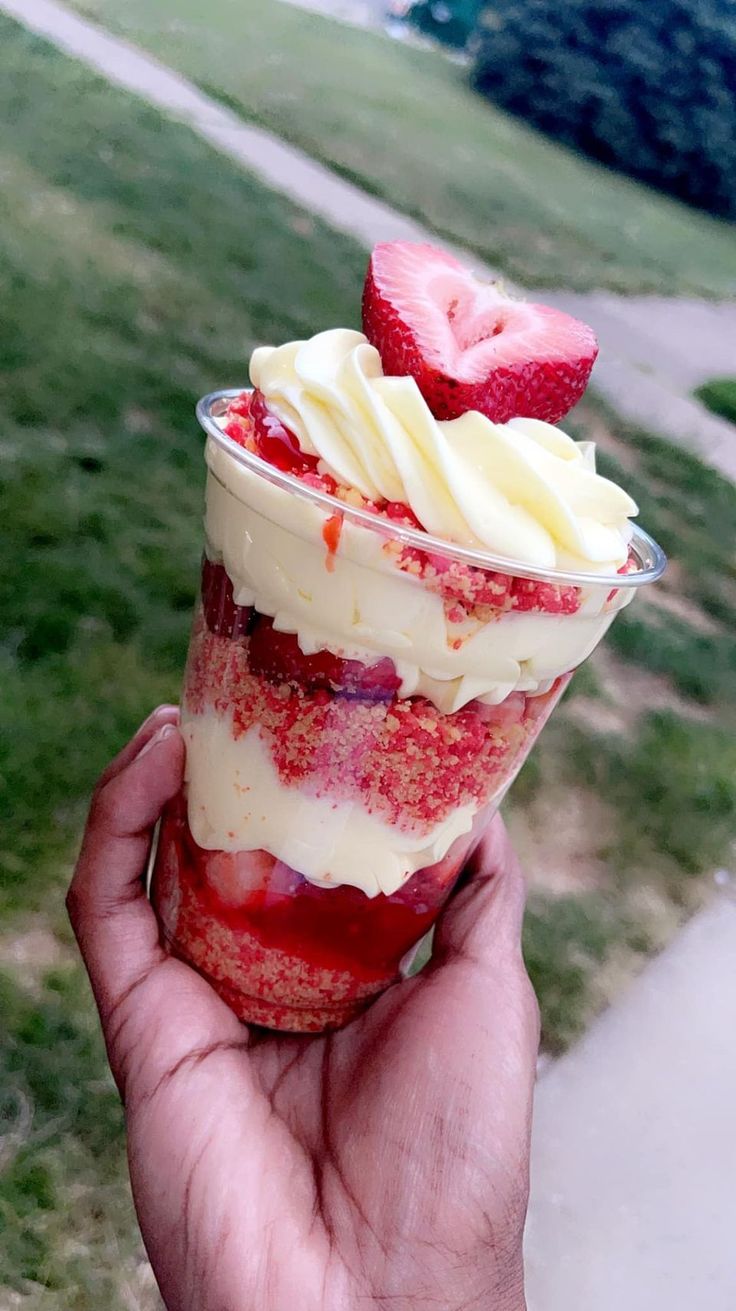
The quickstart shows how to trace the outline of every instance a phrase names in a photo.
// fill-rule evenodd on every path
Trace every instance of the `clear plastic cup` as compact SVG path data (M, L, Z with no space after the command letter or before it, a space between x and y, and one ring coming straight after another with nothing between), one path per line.
M197 414L209 438L205 556L182 699L182 726L187 748L186 782L162 820L151 895L167 947L206 976L241 1019L280 1030L315 1032L344 1025L400 976L402 961L431 926L570 678L638 587L659 577L666 563L660 548L635 527L626 571L610 576L545 572L440 541L410 526L346 504L251 454L228 437L217 422L237 391L225 391L200 401Z

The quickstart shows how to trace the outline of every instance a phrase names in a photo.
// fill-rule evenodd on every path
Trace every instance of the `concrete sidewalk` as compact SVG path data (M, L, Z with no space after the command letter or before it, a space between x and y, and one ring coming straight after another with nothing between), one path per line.
M592 324L602 348L593 373L593 385L622 417L646 429L677 440L690 447L703 459L736 482L736 427L708 412L692 395L693 390L707 380L721 376L736 376L736 301L716 303L685 299L672 300L664 297L623 297L604 292L576 293L546 289L536 294L540 299Z
M527 1270L529 1311L732 1311L736 1306L736 903L723 895L695 918L568 1055L549 1068L538 1085L533 1150L532 1200L527 1231Z
M0 10L88 65L109 80L183 122L225 154L300 205L369 246L385 240L427 241L455 249L421 226L268 131L253 126L150 55L71 12L55 0L0 0ZM577 294L544 290L538 297L587 319L598 333L601 350L592 383L625 418L697 451L701 458L736 481L736 427L710 414L688 394L694 382L721 372L736 374L736 305L651 298L628 298L602 293ZM475 257L454 251L488 277L495 275Z

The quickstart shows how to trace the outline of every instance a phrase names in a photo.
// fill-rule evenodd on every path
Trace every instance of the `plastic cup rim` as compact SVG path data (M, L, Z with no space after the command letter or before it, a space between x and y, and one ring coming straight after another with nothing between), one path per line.
M215 408L251 390L248 386L217 389L199 399L195 414L202 429L222 450L239 464L276 486L311 503L331 516L338 514L347 521L378 532L409 547L455 559L474 568L563 585L606 587L624 589L636 588L661 578L668 560L663 550L646 531L634 523L630 546L640 567L634 572L605 574L545 568L451 542L345 503L327 493L308 486L295 476L277 468L232 440L218 424Z

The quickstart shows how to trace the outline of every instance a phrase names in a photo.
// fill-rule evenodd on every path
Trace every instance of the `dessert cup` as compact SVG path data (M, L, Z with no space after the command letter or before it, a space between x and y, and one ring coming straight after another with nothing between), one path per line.
M660 576L665 557L646 534L634 527L628 563L617 575L548 572L435 539L418 528L337 498L251 454L222 430L229 401L242 393L227 390L204 398L197 413L209 439L205 554L182 699L182 730L187 748L186 783L163 817L152 883L152 897L166 945L208 979L241 1019L276 1029L311 1033L344 1025L400 977L403 960L430 927L572 675L640 585Z

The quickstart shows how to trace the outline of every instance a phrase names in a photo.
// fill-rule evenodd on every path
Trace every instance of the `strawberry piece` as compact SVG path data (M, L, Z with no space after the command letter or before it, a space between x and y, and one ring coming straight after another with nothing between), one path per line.
M631 550L630 551L627 560L616 572L620 575L625 575L637 571L639 566L635 556ZM608 604L615 598L620 588L614 588L608 594L606 600Z
M245 426L236 419L232 419L224 427L223 431L231 440L242 446L246 446L246 438L247 430Z
M483 722L494 727L508 728L521 723L525 713L527 698L523 692L510 693L501 703L490 705L480 701L471 702L472 709Z
M335 479L330 475L326 473L322 474L314 473L305 473L301 475L301 481L315 490L333 496L337 495L338 485Z
M378 245L371 254L363 296L363 332L379 351L386 375L412 375L434 415L441 420L456 417L470 410L478 410L499 423L516 416L531 417L555 423L581 399L599 348L589 325L550 307L512 299L495 284L483 282L455 258L428 245L398 242Z
M201 589L202 602L206 624L209 630L216 635L233 639L245 636L250 629L254 612L251 607L241 607L234 603L231 580L223 566L208 560L205 555L202 560Z
M262 850L230 852L215 850L206 854L205 879L222 904L231 909L236 909L246 904L253 895L270 885L272 871L276 862L273 856Z
M306 656L300 649L296 635L277 631L273 626L273 619L259 614L251 635L249 651L249 664L251 671L276 684L288 683L313 693L330 692L375 701L390 700L398 690L401 682L390 658L384 658L371 665L338 657L325 650Z
M228 415L235 415L246 419L250 416L251 397L249 392L242 392L239 396L232 399L228 404Z
M410 507L404 503L400 502L387 502L383 507L383 513L390 519L411 528L424 531L423 527Z
M556 699L562 685L563 691L572 676L572 672L568 672L555 679L548 691L544 693L528 697L526 707L526 721L540 725L544 722L556 703Z
M280 419L269 410L262 394L256 390L251 397L250 408L257 453L266 461L282 471L297 475L314 471L318 462L317 457L302 452L296 435L282 423Z

